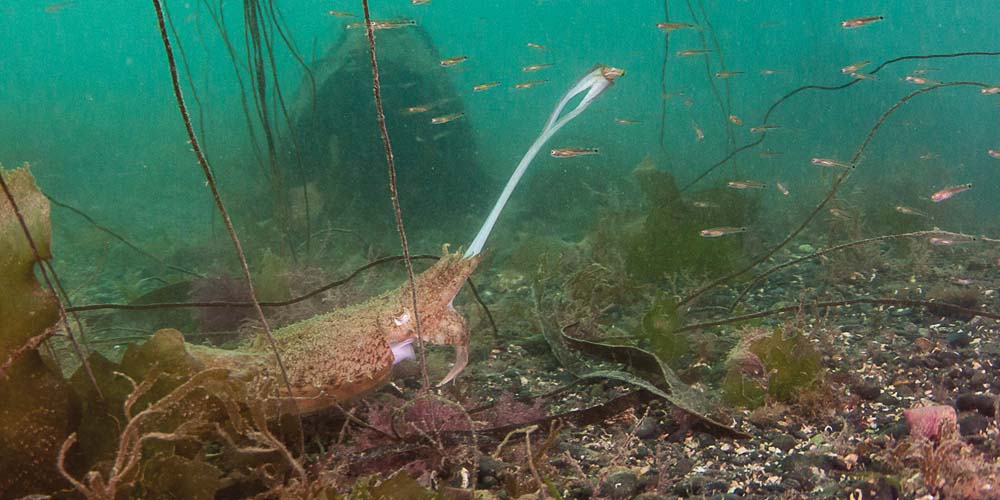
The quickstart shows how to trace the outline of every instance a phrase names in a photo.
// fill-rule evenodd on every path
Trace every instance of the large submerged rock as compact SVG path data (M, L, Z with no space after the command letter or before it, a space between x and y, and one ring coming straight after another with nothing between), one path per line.
M432 236L457 243L471 237L486 205L489 184L476 160L475 142L467 116L442 124L433 124L431 118L464 112L464 104L452 85L449 73L457 69L440 66L441 59L426 33L416 25L377 31L377 46L383 103L396 164L400 200L406 226L419 238L429 230L442 231ZM290 186L303 183L316 187L310 191L312 210L323 222L360 228L374 237L393 235L395 227L390 201L385 153L377 122L367 41L363 28L345 30L343 38L312 66L313 80L304 79L292 111L293 139L285 145L286 165L297 165L294 148L298 148L303 170L285 176Z

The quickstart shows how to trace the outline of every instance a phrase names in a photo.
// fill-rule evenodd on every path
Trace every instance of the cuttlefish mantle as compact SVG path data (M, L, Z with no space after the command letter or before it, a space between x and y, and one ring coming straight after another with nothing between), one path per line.
M459 253L449 253L445 246L442 258L429 268L415 277L417 292L417 315L413 314L412 296L409 282L365 302L320 315L286 326L274 332L278 350L284 363L297 405L301 411L315 411L352 398L376 387L387 379L395 362L412 353L411 343L417 339L415 315L419 317L423 340L433 344L455 346L455 365L440 383L445 384L463 370L468 362L470 337L466 320L452 307L452 301L482 259L482 255L464 257ZM233 351L191 345L190 352L208 367L222 367L250 375L263 372L279 377L273 352L266 343Z

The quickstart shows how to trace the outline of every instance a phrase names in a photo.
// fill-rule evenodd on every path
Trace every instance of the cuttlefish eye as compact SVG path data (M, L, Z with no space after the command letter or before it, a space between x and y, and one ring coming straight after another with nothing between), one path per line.
M409 323L411 317L409 311L405 311L397 317L393 317L393 322L395 326L403 326Z

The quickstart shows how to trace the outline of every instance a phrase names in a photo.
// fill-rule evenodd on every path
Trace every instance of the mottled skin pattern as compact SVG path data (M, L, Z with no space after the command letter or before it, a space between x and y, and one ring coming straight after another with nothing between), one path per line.
M410 286L408 282L401 287L373 298L363 303L313 317L276 330L275 337L299 407L303 411L315 411L358 395L379 385L391 372L394 356L389 345L416 339L416 322L413 317ZM481 255L465 258L458 253L448 253L445 246L443 257L431 267L416 277L418 309L424 342L456 346L456 366L443 382L450 380L464 368L468 356L469 333L465 320L451 305L453 299L481 260ZM260 342L256 346L234 351L192 346L189 351L208 367L226 367L240 373L266 372L277 377L273 354L267 342Z

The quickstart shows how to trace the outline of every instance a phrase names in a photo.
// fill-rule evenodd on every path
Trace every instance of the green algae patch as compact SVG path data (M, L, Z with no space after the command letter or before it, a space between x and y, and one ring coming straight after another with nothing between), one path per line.
M676 301L665 294L659 294L643 316L640 323L639 336L647 342L650 350L660 361L675 369L685 366L689 360L691 352L691 340L685 333L676 333L677 328L682 325Z
M774 329L750 328L742 330L742 340L730 353L727 363L727 371L722 384L722 390L725 400L736 406L752 408L760 406L769 398L782 402L792 401L802 393L818 386L823 379L824 371L820 354L804 334L786 325Z
M757 211L757 199L751 195L723 187L700 191L689 198L683 198L671 173L654 168L651 161L644 161L633 173L646 199L647 213L640 228L629 231L622 241L627 272L640 279L654 281L682 272L694 275L718 275L735 270L746 262L743 242L745 235L738 234L715 238L702 238L700 231L716 227L746 227L752 222Z

